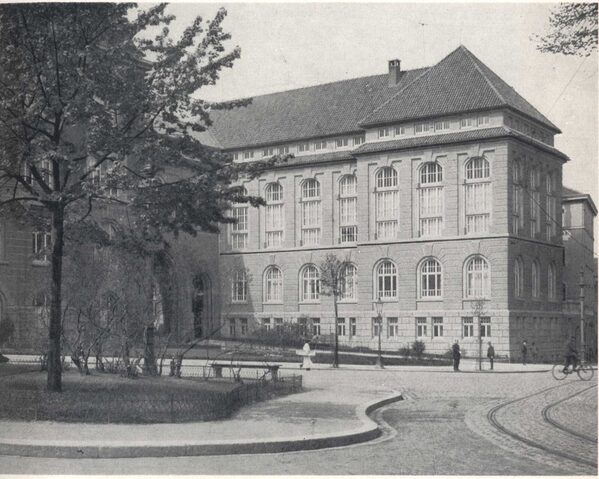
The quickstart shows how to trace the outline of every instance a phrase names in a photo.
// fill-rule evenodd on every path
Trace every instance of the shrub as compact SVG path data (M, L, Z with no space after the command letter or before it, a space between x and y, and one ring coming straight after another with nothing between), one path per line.
M417 358L421 358L425 350L425 345L423 341L415 341L412 345L412 350L414 354Z
M409 347L403 347L398 349L398 351L401 356L409 357L411 353L411 351Z

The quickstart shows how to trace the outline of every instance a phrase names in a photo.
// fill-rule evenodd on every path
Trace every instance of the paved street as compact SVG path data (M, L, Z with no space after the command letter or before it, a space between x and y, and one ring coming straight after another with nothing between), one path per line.
M374 442L324 450L277 454L160 458L76 460L0 457L0 473L141 474L448 474L494 474L533 475L596 474L596 467L559 456L547 450L571 450L573 455L596 464L597 444L589 442L547 423L543 417L543 410L550 405L550 417L559 424L565 424L576 433L588 434L597 428L597 381L583 382L571 377L562 382L553 381L550 373L526 373L478 374L388 370L382 371L342 370L316 370L304 373L306 387L312 391L327 387L346 392L353 384L381 391L398 390L405 392L408 399L379 410L374 418L384 426L385 434ZM315 412L319 416L325 412L333 417L354 413L344 407L337 407L333 395L329 407ZM530 440L528 445L498 429L489 420L489 412L499 407L494 418L505 430ZM309 404L297 400L300 409L309 408ZM534 442L540 442L545 449L539 449Z

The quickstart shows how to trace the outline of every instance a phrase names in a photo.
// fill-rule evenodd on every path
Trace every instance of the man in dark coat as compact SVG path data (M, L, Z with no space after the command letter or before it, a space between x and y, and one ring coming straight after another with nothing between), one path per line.
M565 354L565 361L564 372L568 372L569 365L572 364L573 369L576 368L578 361L578 352L576 346L576 341L575 337L571 337L566 345Z
M522 344L521 350L522 356L522 361L523 365L526 365L527 363L528 349L527 341L525 339Z
M493 370L494 368L494 361L495 353L494 348L491 342L489 341L488 343L487 356L490 362L490 370Z
M459 371L459 365L461 357L460 348L460 347L457 340L456 340L452 347L453 365L454 371Z

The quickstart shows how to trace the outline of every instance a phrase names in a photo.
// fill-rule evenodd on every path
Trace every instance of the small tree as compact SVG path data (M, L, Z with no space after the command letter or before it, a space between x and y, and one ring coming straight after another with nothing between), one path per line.
M562 3L553 9L549 18L550 30L545 36L534 35L533 39L538 42L537 49L542 52L559 53L566 55L588 56L597 49L598 37L598 5L595 1L587 3Z
M338 299L344 294L345 288L345 277L344 273L348 261L339 260L334 254L329 253L320 264L320 274L321 294L333 297L335 322L334 327L334 350L333 367L336 368L339 366L338 344Z
M412 350L417 358L420 359L422 356L425 350L425 345L423 341L416 340L412 345Z

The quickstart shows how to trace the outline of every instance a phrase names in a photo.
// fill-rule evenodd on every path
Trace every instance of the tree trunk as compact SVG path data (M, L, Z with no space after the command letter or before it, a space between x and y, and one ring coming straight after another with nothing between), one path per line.
M153 376L157 375L157 369L155 353L155 329L153 323L146 326L145 337L144 365L144 367L146 374Z
M52 209L52 237L51 272L52 276L51 289L51 302L49 326L48 361L47 388L50 391L60 392L62 388L61 342L62 325L61 306L62 268L64 241L64 206L58 205Z
M338 345L338 312L337 295L335 294L333 295L334 301L334 307L335 317L334 332L335 338L334 353L333 368L339 368Z

